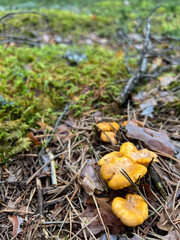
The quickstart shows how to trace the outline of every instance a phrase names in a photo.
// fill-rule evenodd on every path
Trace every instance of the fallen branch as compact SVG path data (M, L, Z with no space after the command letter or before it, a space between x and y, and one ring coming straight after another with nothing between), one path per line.
M135 73L129 80L125 86L125 87L122 93L117 97L116 101L121 105L126 102L130 94L134 89L137 83L138 83L142 76L142 73L146 72L147 64L147 60L145 56L145 55L148 51L148 46L150 34L150 19L149 17L147 21L146 32L145 39L143 48L141 52L140 60L138 66L139 66L136 72Z

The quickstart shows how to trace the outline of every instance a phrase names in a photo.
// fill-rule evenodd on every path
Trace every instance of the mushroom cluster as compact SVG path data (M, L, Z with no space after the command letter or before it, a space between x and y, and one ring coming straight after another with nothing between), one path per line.
M107 142L111 142L116 145L117 143L116 137L116 133L120 128L119 124L115 122L101 122L97 124L98 130L99 131L101 131L101 133L100 137L102 141Z
M106 181L109 187L115 190L122 189L131 185L130 181L122 174L122 171L126 172L133 182L135 182L139 179L143 177L147 172L147 168L151 161L157 161L157 155L153 152L146 149L138 150L131 142L126 142L120 147L120 151L116 151L109 153L104 156L99 160L98 165L101 166L100 173L104 181ZM123 223L128 226L136 226L143 223L147 219L148 215L148 208L147 204L141 196L134 194L128 194L124 197L127 199L119 198L115 198L112 203L112 209L115 215L120 218Z

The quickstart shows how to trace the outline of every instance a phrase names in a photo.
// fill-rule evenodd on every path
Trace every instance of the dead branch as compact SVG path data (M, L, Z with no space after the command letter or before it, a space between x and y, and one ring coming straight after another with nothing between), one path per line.
M140 60L138 66L139 66L135 73L129 80L125 86L125 87L122 93L117 97L116 101L121 105L127 100L130 94L134 89L137 84L141 78L143 73L146 71L147 61L147 57L146 59L145 55L148 51L148 46L150 34L150 29L151 25L150 22L150 18L148 18L146 28L146 32L144 44L143 48L141 52Z

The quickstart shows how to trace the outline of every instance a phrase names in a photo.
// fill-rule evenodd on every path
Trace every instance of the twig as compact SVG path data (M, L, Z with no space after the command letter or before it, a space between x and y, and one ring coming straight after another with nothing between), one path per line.
M137 84L142 77L142 74L146 72L147 64L147 59L145 56L145 55L148 51L148 44L150 40L150 26L151 28L150 21L150 16L161 6L159 5L158 5L153 9L151 11L145 19L143 19L143 21L139 21L139 22L134 31L135 34L136 32L142 24L142 22L145 22L147 19L146 31L143 49L142 50L140 56L140 60L138 66L138 68L135 73L129 80L126 84L124 89L122 93L117 97L116 101L121 105L125 103L128 98L130 94L134 89ZM125 55L125 61L128 71L132 73L132 71L128 65L128 52L129 48L132 43L132 38L128 44L128 46Z
M37 191L38 201L38 212L40 215L41 217L43 214L43 195L41 181L39 178L36 178Z
M51 171L51 177L52 185L55 185L56 187L57 183L56 172L54 159L54 155L50 152L48 152L49 158L50 160L53 159L50 163Z
M122 93L117 97L116 101L121 105L127 100L130 94L134 89L136 85L141 78L142 73L143 73L145 68L147 68L143 65L146 63L147 65L147 62L145 60L145 54L146 54L149 41L150 33L150 19L149 17L147 21L146 32L145 39L143 49L142 49L139 63L138 68L135 73L129 80L125 86L125 87Z

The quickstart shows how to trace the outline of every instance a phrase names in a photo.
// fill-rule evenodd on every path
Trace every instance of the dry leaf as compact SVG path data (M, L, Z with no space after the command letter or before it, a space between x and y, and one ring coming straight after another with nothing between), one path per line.
M52 219L54 219L55 220L60 211L61 211L62 207L60 203L57 203L55 206L53 211L52 212L52 217L51 215Z
M87 194L92 195L94 192L96 188L95 184L93 180L89 175L89 174L86 173L84 178L81 184L82 186L85 190Z
M137 139L143 141L146 146L151 149L154 150L160 151L165 153L173 155L176 152L175 147L172 143L165 131L158 132L147 128L139 127L135 120L128 122L128 124L126 126L127 133L127 137L134 139Z
M23 219L20 217L16 215L12 216L9 215L8 218L11 223L12 223L13 227L13 236L15 236L21 232L22 231L20 227L21 223L23 223Z
M46 129L50 132L54 131L53 130L53 128L47 124L45 123L43 119L40 119L42 120L36 123L40 126L40 130L46 130Z
M162 230L167 231L169 231L171 229L172 225L172 224L169 223L167 215L164 210L163 210L161 214L160 215L160 219L158 223L157 222L157 227Z
M26 136L30 139L34 146L40 145L40 143L37 138L33 133L34 132L28 132Z
M81 216L82 219L87 223L91 221L92 221L92 220L97 214L94 213L95 207L96 206L92 206L88 205L88 206L85 210L83 214ZM98 216L93 222L88 225L88 227L94 235L96 235L100 233L100 232L104 230L104 226L103 228L102 224L98 218ZM89 231L86 228L85 232L86 230L86 234L89 238L90 234ZM79 233L80 237L83 237L83 231L82 231Z
M106 226L111 229L112 234L117 234L122 231L124 231L124 226L116 216L112 212L110 204L109 204L106 202L110 200L109 199L101 198L96 198L96 200L99 206L99 210L101 214L103 221L105 225ZM89 222L90 221L96 216L98 215L98 213L97 208L96 208L93 200L92 197L89 197L89 198L86 202L87 207L85 211L81 216L85 220ZM98 218L92 223L88 226L89 228L95 235L99 233L104 230L102 223L98 216ZM89 236L89 232L86 230L87 235ZM81 234L82 236L82 231Z
M81 172L81 177L85 177L84 178L82 182L82 185L86 192L89 194L87 191L91 190L95 191L96 194L100 194L101 193L105 190L106 186L104 182L100 179L96 171L92 166L93 165L86 164L88 165L85 165ZM92 187L91 185L92 182ZM95 190L94 188L95 186Z
M171 83L175 81L176 81L176 77L170 76L162 76L158 79L160 80L160 85L164 87L166 87Z

